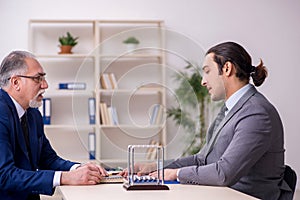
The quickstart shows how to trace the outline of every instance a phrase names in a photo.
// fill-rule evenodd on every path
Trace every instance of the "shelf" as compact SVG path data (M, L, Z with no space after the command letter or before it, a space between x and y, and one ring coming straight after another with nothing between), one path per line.
M29 21L30 25L32 23L39 23L43 24L52 23L63 24L78 23L94 23L94 20L60 20L44 19L33 19Z
M79 125L63 124L59 125L53 124L49 124L51 125L44 125L44 128L47 129L80 129L82 130L93 129L97 127L94 125Z
M104 95L109 95L120 94L132 94L134 90L134 94L137 95L155 95L161 92L162 92L162 88L157 87L145 88L147 87L143 87L132 90L130 89L117 89L113 90L107 89L100 89L100 93Z
M93 60L94 56L90 54L61 54L55 53L57 54L52 53L54 54L35 54L36 57L43 58L59 59L64 58L79 58L83 59L88 58L92 58Z
M112 55L100 54L99 56L104 60L110 60L114 59L125 60L131 60L148 59L159 59L163 56L161 54L145 53L142 54L138 53L132 53L124 52L123 54L119 55ZM137 49L137 51L142 50L144 49Z
M94 96L95 91L78 90L74 90L60 89L56 89L58 90L46 91L44 96L47 97L70 97L70 98L74 96L86 96L86 97L90 96Z
M148 130L154 130L161 129L163 128L163 124L161 125L150 125L142 126L126 125L101 125L101 129L126 129L131 130L129 129L136 130L143 130L147 131Z
M100 24L112 24L116 25L121 24L151 24L155 25L164 23L164 21L162 20L84 20L80 19L64 20L46 19L34 19L30 20L30 23L43 23L41 24L48 23L64 23L68 24L73 23L94 23L96 22Z

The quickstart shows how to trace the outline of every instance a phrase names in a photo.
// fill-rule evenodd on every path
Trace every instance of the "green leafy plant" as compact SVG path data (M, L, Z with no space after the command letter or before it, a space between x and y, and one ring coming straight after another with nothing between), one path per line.
M79 37L74 37L68 32L67 31L66 35L64 35L60 37L59 38L60 45L64 46L65 45L74 46L78 44L78 42L77 41Z
M208 104L210 104L210 100L207 89L201 85L202 77L199 72L199 67L195 66L188 62L188 65L184 68L188 71L184 72L181 72L175 76L175 80L179 82L179 85L175 92L180 102L180 105L176 107L172 107L167 110L167 117L173 119L178 126L182 126L183 128L189 136L189 140L190 145L183 153L183 155L191 155L197 153L201 149L205 142L207 127L206 112ZM199 116L194 116L195 113L199 113Z
M139 44L140 43L138 39L132 36L133 37L128 37L127 39L122 42L125 44Z

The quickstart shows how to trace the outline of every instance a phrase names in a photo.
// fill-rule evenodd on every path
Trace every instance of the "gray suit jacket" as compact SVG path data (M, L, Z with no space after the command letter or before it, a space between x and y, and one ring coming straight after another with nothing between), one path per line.
M165 168L181 168L178 176L180 183L187 184L195 184L221 186L227 186L247 194L263 199L270 199L274 200L279 198L281 189L289 190L286 184L283 180L284 162L283 126L279 114L271 103L260 93L252 86L246 93L229 112L220 124L217 130L218 136L215 143L211 148L207 145L212 138L212 126L207 134L207 143L198 154L183 158L179 158L170 164Z

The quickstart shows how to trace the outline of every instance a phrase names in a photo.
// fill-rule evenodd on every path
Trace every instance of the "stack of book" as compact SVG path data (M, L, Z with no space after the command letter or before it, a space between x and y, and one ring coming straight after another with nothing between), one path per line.
M103 73L100 77L100 81L102 89L118 89L118 87L115 75L112 73Z
M101 124L104 125L118 125L119 123L117 112L116 108L112 106L106 106L108 105L104 102L100 102L100 110Z

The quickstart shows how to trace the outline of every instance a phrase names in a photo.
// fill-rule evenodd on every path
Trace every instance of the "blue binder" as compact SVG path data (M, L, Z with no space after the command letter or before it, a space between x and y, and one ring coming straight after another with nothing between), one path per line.
M59 83L59 89L75 90L84 90L86 89L86 85L85 83L77 82L71 82L69 83Z
M43 112L42 117L43 115L43 120L44 124L48 125L51 124L51 98L44 98L43 101Z
M88 105L89 119L89 123L91 124L95 124L95 111L96 107L95 102L95 98L89 98L88 101Z
M95 133L94 132L90 132L88 136L88 142L89 158L90 160L94 160L95 159L96 145Z

